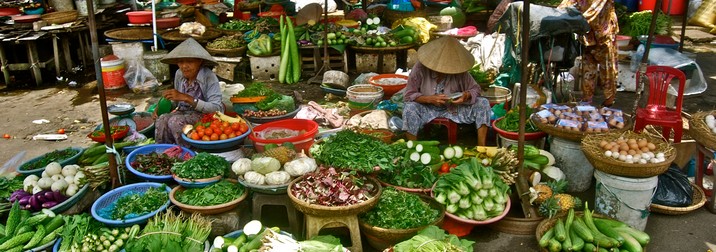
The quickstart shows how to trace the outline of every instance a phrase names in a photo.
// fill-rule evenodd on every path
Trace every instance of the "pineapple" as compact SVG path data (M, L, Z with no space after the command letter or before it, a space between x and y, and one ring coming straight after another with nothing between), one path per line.
M550 181L546 183L552 190L553 194L559 194L565 192L568 183L567 181L563 179L563 180Z
M544 217L551 218L558 214L560 211L560 207L556 198L552 197L549 198L548 198L539 206L538 210L538 214Z
M581 200L578 198L568 194L560 193L559 194L555 194L554 197L558 204L561 212L565 212L569 210L570 209L577 207L581 207Z
M536 203L541 204L553 195L553 191L551 187L546 184L542 183L541 183L539 184L538 184L533 187L537 194L537 198L535 199Z
M263 152L262 154L263 156L276 158L281 164L282 165L294 159L296 155L295 149L284 146L277 146L279 147L272 148Z

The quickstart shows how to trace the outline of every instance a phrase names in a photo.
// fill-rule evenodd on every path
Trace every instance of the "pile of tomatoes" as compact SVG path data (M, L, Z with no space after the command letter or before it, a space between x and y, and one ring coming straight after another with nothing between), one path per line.
M209 123L199 123L187 136L193 140L202 141L209 141L224 140L233 138L241 135L248 131L248 125L244 122L239 122L231 123L219 120L214 120Z

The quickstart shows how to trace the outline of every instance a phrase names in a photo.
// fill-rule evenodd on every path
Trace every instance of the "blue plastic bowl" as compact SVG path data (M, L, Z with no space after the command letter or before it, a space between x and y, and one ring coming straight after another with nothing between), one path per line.
M178 146L171 144L152 144L148 145L142 146L136 149L127 155L125 162L127 169L132 173L138 177L146 181L151 182L167 182L172 181L172 174L164 175L154 175L141 172L132 167L131 163L136 159L137 155L142 154L149 154L153 152L162 152L170 148ZM196 155L196 153L188 149L189 148L182 147L183 153L188 153L192 157Z
M40 8L30 9L25 9L24 12L25 14L30 15L36 15L43 14L44 12L44 8L42 7L38 7Z
M31 170L21 170L20 168L22 167L38 161L43 158L47 153L40 156L34 158L25 162L17 168L17 172L24 176L28 176L33 174L39 176L45 169L45 167L38 168ZM73 149L79 151L76 155L64 160L56 160L62 166L76 164L79 158L85 150L77 147L70 147L69 149Z
M189 181L175 176L173 176L173 178L177 183L186 188L201 188L212 185L219 182L222 178L222 176L216 176L211 178L201 179L197 179L193 181Z
M91 213L94 219L105 224L105 225L113 227L124 227L131 226L135 224L144 224L152 217L158 213L165 210L169 206L170 202L169 198L167 196L167 202L158 209L140 216L133 218L121 220L117 220L107 219L99 215L99 211L109 206L120 198L123 193L130 191L137 193L142 193L151 188L159 188L164 186L167 193L170 193L171 188L163 184L151 182L142 182L123 186L112 190L103 195L92 204Z
M191 145L196 148L206 150L218 150L225 149L236 146L241 144L246 137L253 131L250 127L249 130L241 135L236 137L224 140L208 141L197 141L192 139L188 137L184 134L181 134L183 139Z

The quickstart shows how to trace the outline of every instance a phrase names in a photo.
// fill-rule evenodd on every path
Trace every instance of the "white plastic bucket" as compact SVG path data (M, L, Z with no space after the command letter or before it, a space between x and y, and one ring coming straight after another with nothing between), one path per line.
M374 109L377 104L382 100L383 96L383 91L382 87L374 86L372 85L360 84L352 86L347 89L346 97L348 98L349 102L349 106L352 110L356 110L361 111Z
M556 137L551 137L550 152L555 158L555 166L561 169L564 173L568 182L567 191L570 192L581 192L585 191L591 187L594 169L590 162L586 158L581 148L581 143L563 139Z
M646 178L629 178L608 174L595 169L594 176L596 178L595 195L595 209L597 213L606 215L623 222L638 230L644 230L646 226L652 197L656 190L658 180L658 176Z

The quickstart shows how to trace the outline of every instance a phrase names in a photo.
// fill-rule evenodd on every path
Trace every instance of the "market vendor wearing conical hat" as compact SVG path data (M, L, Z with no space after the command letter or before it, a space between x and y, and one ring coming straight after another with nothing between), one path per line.
M218 78L210 68L218 64L201 45L191 37L180 44L160 61L167 64L177 64L180 69L175 72L174 87L163 92L163 97L171 101L176 109L169 113L163 114L157 117L156 110L154 114L156 131L155 132L155 139L157 143L165 143L176 144L188 147L187 143L181 137L183 125L194 124L201 118L202 114L218 111L223 111L222 96Z
M426 124L436 118L440 117L449 119L454 122L461 124L475 124L478 135L477 144L484 147L491 113L488 100L480 96L480 88L468 72L475 63L474 57L454 38L445 36L423 45L417 52L418 61L412 69L410 73L404 96L405 104L403 110L403 128L407 133L406 139L415 140L420 129Z

